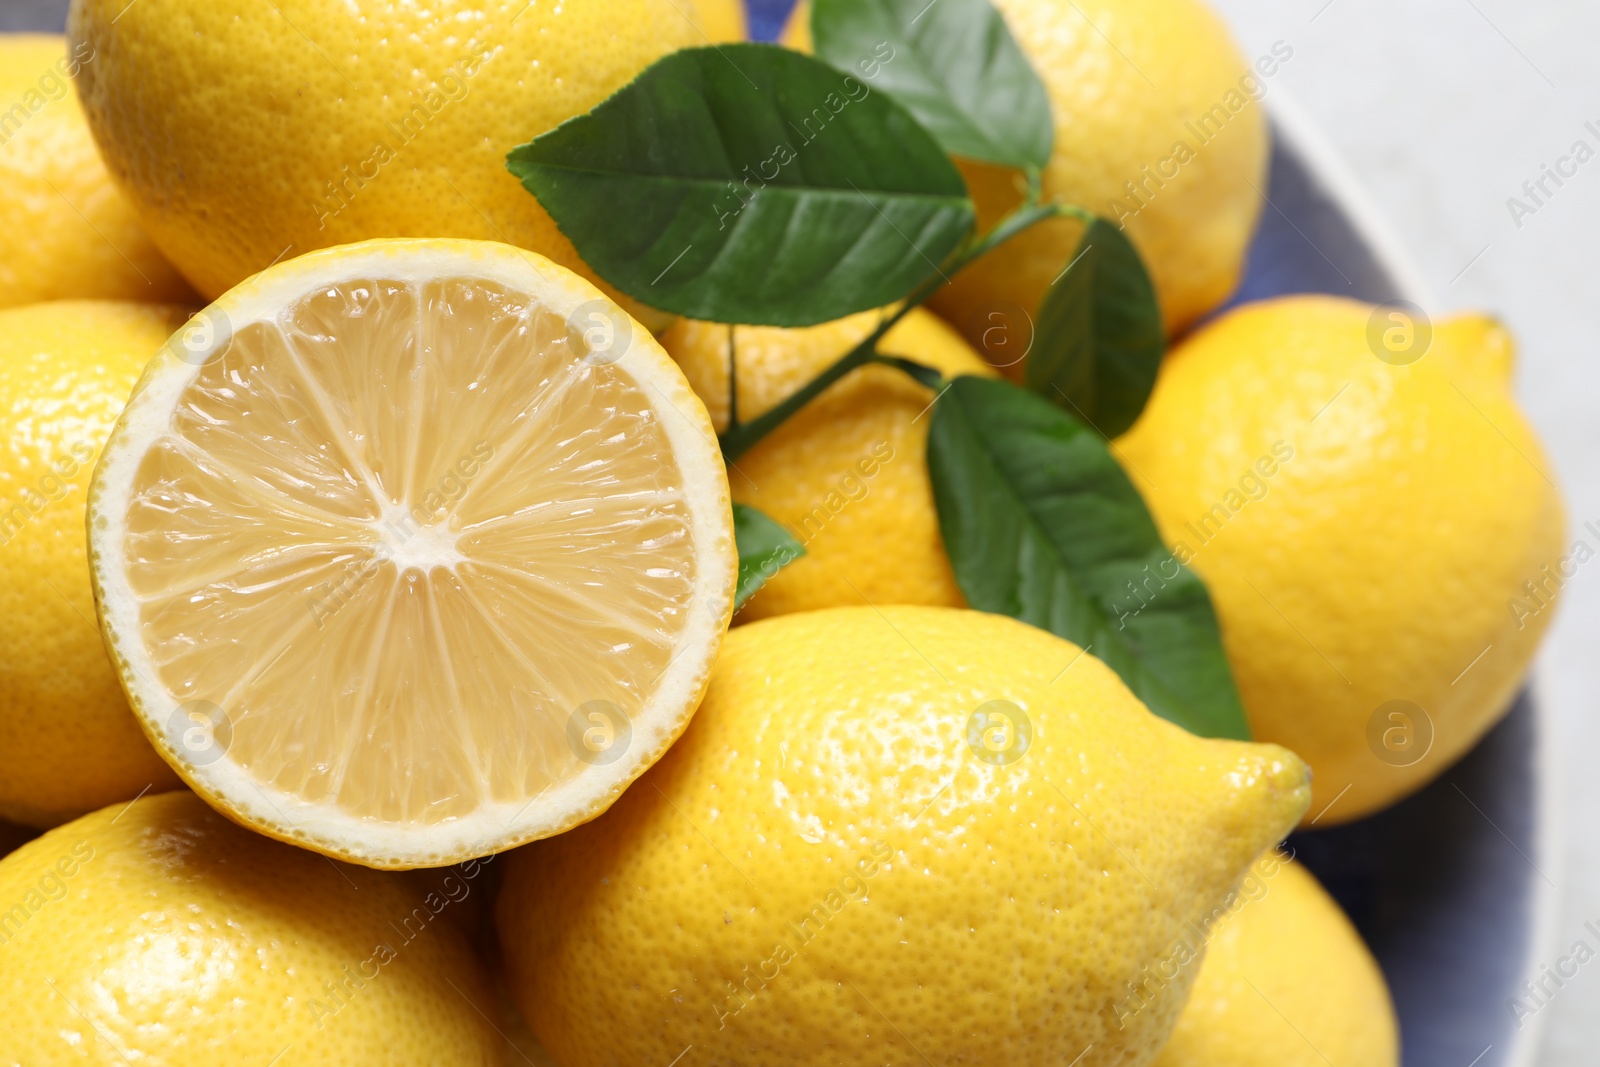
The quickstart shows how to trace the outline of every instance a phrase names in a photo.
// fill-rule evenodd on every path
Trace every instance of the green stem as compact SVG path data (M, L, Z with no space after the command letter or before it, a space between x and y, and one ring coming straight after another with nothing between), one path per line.
M876 345L906 314L926 301L944 283L942 274L938 281L926 283L905 300L894 312L882 318L872 333L805 386L762 415L724 433L719 440L726 463L733 463L774 429L835 382L852 371L871 362L876 355Z
M1026 204L1001 220L956 263L952 272L957 272L974 261L1018 234L1042 221L1068 213L1064 209L1068 206L1052 202Z
M1058 217L1073 218L1087 225L1093 224L1097 217L1093 213L1077 205L1063 202L1051 202L1049 206L1052 214Z
M725 462L733 463L769 433L840 378L868 362L875 353L875 344L898 317L887 320L870 336L851 350L802 388L762 415L724 433L720 441Z
M868 362L875 364L893 367L900 370L923 385L938 392L946 386L946 380L938 370L905 358L874 353Z
M871 362L891 362L878 356L876 345L906 314L923 303L948 281L949 277L1019 233L1046 219L1079 210L1052 202L1038 203L1031 200L1001 220L984 235L961 248L952 258L947 267L908 296L893 313L883 318L872 333L799 390L759 417L730 427L719 439L725 461L731 464L795 413L834 383L852 371Z

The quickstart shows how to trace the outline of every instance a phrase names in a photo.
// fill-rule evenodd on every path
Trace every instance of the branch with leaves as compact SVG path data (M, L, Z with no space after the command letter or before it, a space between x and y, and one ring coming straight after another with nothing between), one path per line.
M1119 228L1079 206L1042 199L1040 175L1050 159L1055 129L1045 88L989 0L816 0L811 19L816 58L763 43L689 49L664 57L595 109L511 151L507 162L601 278L646 305L709 322L801 327L890 306L874 332L780 404L749 422L731 422L720 443L731 463L836 381L868 363L892 365L937 390L927 456L941 529L958 583L972 608L1014 616L1073 641L1103 659L1153 711L1199 734L1245 738L1248 732L1207 591L1165 548L1143 500L1107 448L1142 412L1164 355L1165 339L1153 284L1137 252ZM948 383L926 367L878 351L884 334L964 268L1033 226L1063 216L1083 223L1081 241L1038 307L1022 385L965 376ZM741 602L802 548L774 521L746 507L738 516ZM952 156L1013 167L1029 191L1022 205L984 231Z

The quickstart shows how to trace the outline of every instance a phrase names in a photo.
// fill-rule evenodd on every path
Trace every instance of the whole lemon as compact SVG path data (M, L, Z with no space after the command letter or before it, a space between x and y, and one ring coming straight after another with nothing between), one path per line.
M1311 874L1285 857L1268 853L1245 878L1235 909L1210 928L1206 956L1169 1042L1153 1067L1325 1067L1329 1064L1395 1067L1401 1062L1394 1009L1382 972L1350 922Z
M173 788L179 781L149 745L131 713L101 641L89 579L85 529L86 492L94 464L143 367L186 317L178 308L133 303L64 301L0 310L0 644L7 652L0 660L0 816L44 828L147 790Z
M733 498L760 510L787 527L807 552L775 574L739 614L742 621L822 607L888 603L965 606L941 539L925 455L934 392L893 367L867 366L850 373L804 407L731 465L729 475ZM740 326L730 329L737 357L738 415L744 422L757 417L787 398L870 334L879 321L879 312L867 312L817 326L797 329ZM729 425L729 326L681 319L660 338L705 403L719 433ZM918 362L948 375L994 373L958 334L930 313L917 308L900 321L882 340L879 351Z
M71 298L182 301L193 293L140 227L131 207L112 183L101 160L72 87L72 79L98 58L92 48L82 44L70 51L61 35L0 34L0 231L0 307Z
M1262 205L1268 154L1267 124L1256 99L1265 91L1265 76L1293 54L1290 45L1251 64L1242 56L1221 19L1202 0L994 0L1015 39L1045 85L1052 107L1055 147L1042 175L1042 193L1120 223L1138 249L1153 279L1168 333L1175 334L1223 301L1237 284ZM1030 229L964 270L929 303L979 347L998 321L1022 336L1050 284L1072 260L1083 230L1080 222L1060 218ZM1019 170L958 160L984 229L1023 202L1025 182ZM783 37L790 46L810 50L809 5L801 4ZM908 55L888 62L916 62Z
M443 0L439 3L358 5L332 0L289 0L240 6L197 0L75 0L68 28L75 46L90 46L99 57L79 73L79 93L108 165L158 244L202 293L211 298L276 261L324 247L379 237L455 237L505 241L536 251L570 268L583 269L577 254L546 212L504 166L508 150L597 105L658 58L681 47L706 44L693 7L663 0L552 4L513 0Z
M159 1063L179 1067L227 1064L338 1065L499 1065L501 1041L488 1020L496 1006L485 975L456 928L442 918L452 898L414 892L404 877L343 864L249 833L185 792L174 792L110 807L50 832L0 862L0 995L10 1009L0 1021L0 1060L9 1063Z
M671 751L598 820L512 854L497 908L511 994L541 1040L565 1067L670 1062L692 1045L695 1064L753 1067L934 1062L1049 1067L1147 1063L1167 1036L1197 967L1187 928L1219 905L1258 855L1298 819L1308 799L1305 765L1278 747L1197 738L1149 713L1108 668L1073 645L1012 619L955 609L893 606L830 609L766 620L731 631L696 719ZM1142 982L1153 1003L1133 1013L1125 997Z
M1498 323L1473 315L1433 326L1409 313L1331 297L1280 298L1240 308L1198 332L1167 359L1145 413L1116 447L1178 559L1198 570L1208 586L1254 737L1287 746L1309 761L1315 773L1312 814L1324 825L1379 810L1432 779L1472 746L1505 711L1550 620L1563 563L1564 509L1541 447L1508 391L1513 341Z

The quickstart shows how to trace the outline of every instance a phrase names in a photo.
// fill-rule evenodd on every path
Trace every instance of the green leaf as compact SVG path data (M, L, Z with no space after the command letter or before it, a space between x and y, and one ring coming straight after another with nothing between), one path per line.
M738 558L738 570L734 611L739 610L758 589L782 567L804 555L806 550L785 528L755 508L735 502L733 512Z
M1001 14L985 0L815 0L811 22L817 55L842 69L859 75L903 103L951 154L1021 168L1042 168L1049 162L1054 134L1048 95L1039 77L1014 40Z
M1165 337L1155 290L1138 253L1121 230L1104 219L1096 218L1088 225L1068 267L1049 289L1040 310L1035 341L1024 372L1028 386L1087 421L1107 439L1116 437L1132 425L1144 408L1165 352Z
M1109 665L1154 712L1199 735L1248 739L1249 731L1223 650L1211 601L1201 581L1165 548L1143 501L1100 436L1045 400L1004 381L960 376L936 404L928 444L928 458L942 534L959 584L972 608L1012 616L1073 641Z
M818 60L770 45L737 44L679 51L660 60L604 103L509 153L508 166L549 212L586 262L616 288L651 306L703 320L788 326L812 325L902 299L928 280L974 226L974 211L959 173L930 134L888 96Z

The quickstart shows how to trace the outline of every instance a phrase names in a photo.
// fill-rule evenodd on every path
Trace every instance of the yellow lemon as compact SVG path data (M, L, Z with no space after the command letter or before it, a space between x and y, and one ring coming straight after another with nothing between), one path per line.
M328 0L286 0L238 8L197 0L76 0L68 29L75 46L92 48L98 58L79 72L79 92L108 165L156 241L200 291L211 299L268 265L315 249L377 237L452 237L506 241L541 253L569 268L584 269L551 218L504 166L508 150L597 105L655 60L676 49L706 43L693 6L670 0L610 0L606 3L529 3L525 0L447 0L442 4L363 7Z
M832 606L896 603L964 607L941 538L924 454L934 393L897 369L873 365L853 371L811 402L734 463L729 478L734 499L757 508L788 528L807 552L773 576L740 613L743 620ZM880 313L868 312L811 328L732 327L737 361L738 415L744 421L756 418L796 391L871 333ZM729 417L729 326L682 320L661 336L664 347L678 361L720 433ZM884 337L879 350L933 367L945 375L994 374L956 332L920 308L911 312Z
M186 283L156 249L137 222L133 210L108 177L72 87L72 80L98 58L91 46L80 44L70 51L60 35L0 34L0 307L71 298L114 299L162 302L187 300L192 294Z
M1210 929L1205 958L1169 1042L1152 1067L1397 1067L1400 1061L1397 1022L1383 975L1362 940L1336 904L1309 873L1284 857L1269 854L1245 877L1237 909Z
M743 0L695 0L701 30L710 42L719 43L743 41L748 37L748 24Z
M506 1048L505 1061L509 1064L527 1064L531 1067L559 1067L533 1034L527 1023L511 1002L502 987L498 992L501 999L501 1021L499 1025Z
M1146 1063L1166 1038L1197 968L1165 965L1182 931L1221 903L1253 861L1297 821L1308 800L1305 765L1279 747L1198 738L1150 714L1107 667L1067 642L1013 620L953 608L837 608L765 620L730 632L705 701L681 741L602 818L510 856L497 911L512 995L537 1035L565 1067L670 1062L691 1047L696 1064L751 1067L937 1062L1051 1067ZM1154 1004L1135 1013L1122 1001L1149 970L1171 976Z
M1513 340L1499 324L1475 315L1432 326L1405 313L1330 297L1289 297L1239 308L1193 336L1168 358L1145 413L1116 447L1176 556L1202 574L1216 606L1227 651L1255 737L1291 747L1316 772L1313 814L1324 825L1374 812L1432 779L1473 745L1508 707L1550 618L1563 563L1564 511L1543 451L1508 391Z
M96 466L89 506L92 575L105 636L142 727L173 766L206 799L261 832L374 867L442 866L560 831L600 813L683 729L701 696L731 612L737 565L726 473L705 408L652 336L580 276L509 244L452 240L381 240L315 252L260 273L205 310L150 363Z
M1237 284L1262 205L1268 149L1266 122L1256 99L1263 91L1265 75L1293 53L1263 56L1254 67L1241 55L1221 19L1200 0L995 0L1013 35L1045 84L1052 106L1055 148L1042 176L1042 192L1122 224L1152 275L1168 333L1175 334L1224 300ZM1072 259L1083 229L1079 222L1053 219L1013 239L958 275L929 304L979 346L998 320L1023 337L1048 287ZM963 161L960 166L978 210L979 225L986 228L1023 201L1023 175L1009 168ZM785 44L810 50L809 4L801 3L786 29Z
M0 816L43 828L150 789L171 789L178 781L145 741L125 700L95 624L84 531L86 497L92 468L143 366L185 316L178 308L118 302L57 302L0 310L0 646L8 650L0 663Z
M0 1060L9 1063L155 1063L184 1067L236 1064L473 1067L502 1063L498 1036L487 1019L495 1004L484 974L457 930L444 918L450 899L414 893L400 876L333 864L321 856L267 840L234 825L185 791L109 807L44 835L0 863L0 997L9 1007L0 1023Z

